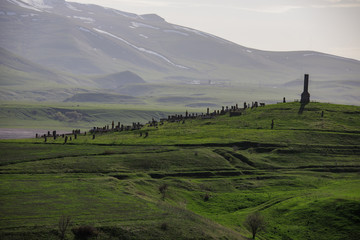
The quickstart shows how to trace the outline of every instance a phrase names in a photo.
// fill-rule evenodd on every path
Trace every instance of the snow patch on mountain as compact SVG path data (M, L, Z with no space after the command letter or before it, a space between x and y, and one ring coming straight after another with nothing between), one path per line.
M24 18L30 17L39 16L39 14L35 14L31 13L29 14L24 14L20 16Z
M90 34L94 36L98 37L99 35L88 29L83 27L78 27L78 29L82 31Z
M342 60L351 60L353 59L344 58L346 57L337 56L329 54L323 53L306 53L308 54L303 54L303 57L315 56L319 56L324 57L337 59Z
M182 32L174 30L164 30L162 31L168 33L172 33L179 34L185 36L189 36L189 34Z
M150 38L148 36L141 34L139 34L139 36L144 38L146 39Z
M9 16L13 16L18 15L14 12L6 12L6 15Z
M150 50L140 47L137 46L120 37L117 36L105 31L95 28L93 28L94 30L98 32L109 36L121 41L131 47L139 51L144 52L148 54L153 55L163 60L169 64L176 67L183 69L188 69L190 68L180 65L174 63L164 56L154 51Z
M8 2L19 6L25 8L35 11L42 12L42 10L36 8L20 1L16 0L7 0Z
M154 29L156 30L159 30L160 28L152 26L147 24L136 22L131 22L132 26L136 28L142 28L140 27Z
M38 0L22 0L22 2L24 2L31 6L33 6L37 8L44 9L49 8L53 8L50 4L54 2L54 1Z
M73 18L78 19L85 21L89 22L87 23L92 23L96 21L92 18L77 16L73 16Z
M64 4L66 5L66 7L74 11L81 12L83 11L78 9L72 5L68 3Z

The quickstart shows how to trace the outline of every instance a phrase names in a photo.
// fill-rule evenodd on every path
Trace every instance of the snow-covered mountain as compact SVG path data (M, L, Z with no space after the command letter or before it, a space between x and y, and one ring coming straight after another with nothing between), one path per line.
M227 81L236 84L260 84L264 86L274 86L278 87L302 77L304 73L308 73L317 81L335 81L354 82L360 81L360 61L353 60L317 52L304 51L290 52L272 52L246 48L226 40L198 30L169 23L159 16L154 14L140 15L94 5L73 3L62 0L3 0L0 4L0 26L1 30L0 47L34 63L57 73L64 73L76 76L103 75L129 71L137 74L148 82L187 83L213 83Z

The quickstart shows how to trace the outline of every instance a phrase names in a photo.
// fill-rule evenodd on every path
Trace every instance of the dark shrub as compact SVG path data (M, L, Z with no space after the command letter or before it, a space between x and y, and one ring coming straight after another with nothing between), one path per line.
M164 184L159 187L159 191L162 196L162 200L165 200L166 194L168 187L168 185L166 184Z
M161 228L160 226L161 230L165 231L168 230L168 224L166 223L162 223Z
M205 202L209 200L210 198L210 196L207 192L204 196L204 200Z
M80 240L85 240L89 239L93 237L97 237L98 233L98 232L95 227L89 226L81 226L77 228L73 228L72 231L75 236L75 238L73 239Z

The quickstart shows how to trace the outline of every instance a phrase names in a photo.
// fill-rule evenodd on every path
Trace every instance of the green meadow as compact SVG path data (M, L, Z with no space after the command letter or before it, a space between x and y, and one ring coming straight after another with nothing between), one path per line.
M357 240L360 235L360 107L320 103L309 103L299 115L300 103L281 103L245 110L241 116L222 115L207 119L188 119L177 122L165 122L156 126L147 125L140 130L94 134L81 134L65 142L64 138L32 139L0 140L0 239L61 239L58 226L61 216L70 216L71 224L65 232L65 239L77 239L72 230L86 225L96 229L97 239L250 239L251 233L244 225L245 218L251 213L258 212L265 217L266 229L256 234L256 239L298 240L307 239L339 239ZM102 126L112 123L98 120L90 123ZM161 118L171 111L164 109ZM167 189L161 193L160 188L165 185Z

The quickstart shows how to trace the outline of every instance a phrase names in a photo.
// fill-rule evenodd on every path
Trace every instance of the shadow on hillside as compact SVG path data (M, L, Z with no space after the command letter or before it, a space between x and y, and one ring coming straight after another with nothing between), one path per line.
M301 103L301 105L299 109L298 114L302 114L305 108L306 103Z

